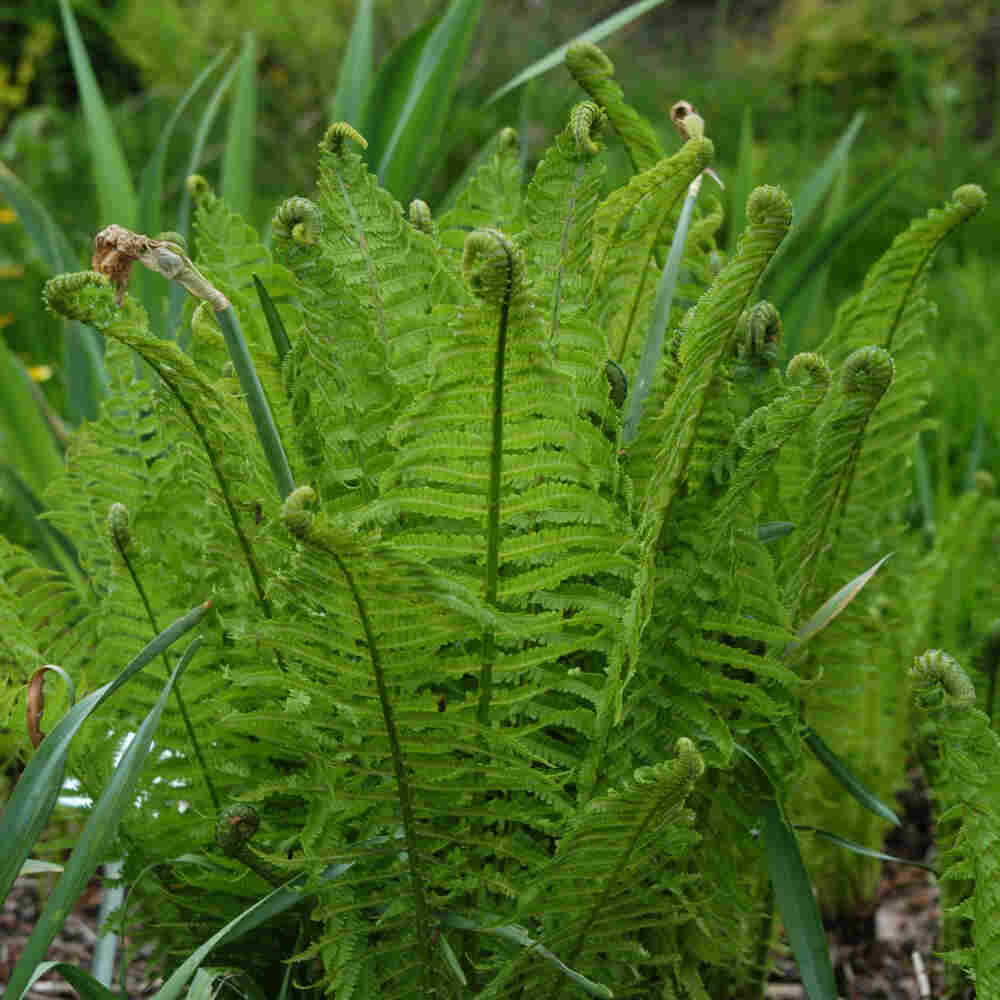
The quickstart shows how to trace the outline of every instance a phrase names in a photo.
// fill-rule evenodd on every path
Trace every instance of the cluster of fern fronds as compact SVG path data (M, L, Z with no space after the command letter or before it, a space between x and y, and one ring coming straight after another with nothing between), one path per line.
M284 972L274 955L318 960L321 986L338 997L549 996L582 987L600 995L727 995L763 974L772 923L767 871L757 833L762 804L791 805L805 765L804 719L819 727L844 652L871 640L870 616L845 614L838 638L795 646L795 631L830 594L887 552L900 529L899 488L926 394L926 266L940 240L983 206L982 191L968 186L897 239L818 351L779 366L781 319L754 291L792 220L788 197L768 186L752 193L740 251L724 263L713 244L723 213L712 199L691 226L664 350L634 440L624 446L623 401L636 375L660 277L689 185L712 163L713 143L696 133L667 157L655 132L625 105L597 49L572 49L572 69L591 92L524 185L516 134L506 129L452 208L438 219L416 201L407 214L367 171L361 135L333 124L321 144L317 194L284 202L274 217L272 250L202 182L195 184L197 265L234 305L298 485L279 496L221 336L206 306L191 315L189 348L150 335L141 306L89 271L50 282L49 306L104 333L111 387L101 418L77 435L63 479L48 494L52 522L80 553L78 582L40 570L9 545L0 550L4 638L24 666L56 661L88 689L106 680L167 621L209 596L217 613L181 688L187 714L164 721L159 754L121 838L146 934L173 960L267 889L267 880L308 872L312 909L265 930L249 963L265 983ZM163 679L152 675L113 702L76 765L85 786L97 787ZM213 847L217 808L239 801L259 812L257 873ZM637 170L626 186L605 194L602 142L617 131ZM269 323L257 300L259 283L277 311Z

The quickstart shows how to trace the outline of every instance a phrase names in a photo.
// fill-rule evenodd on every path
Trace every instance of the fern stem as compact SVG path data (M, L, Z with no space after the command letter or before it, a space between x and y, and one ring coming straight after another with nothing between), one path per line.
M503 420L505 357L510 307L514 285L514 249L497 230L484 230L482 235L498 243L503 264L503 277L499 300L499 315L493 378L490 463L487 508L487 551L485 593L486 604L497 607L499 568L500 525L500 493L503 450ZM492 673L495 654L495 637L492 629L487 629L483 639L483 660L477 716L481 725L488 726L492 691ZM472 236L465 249L468 254Z
M201 769L204 782L215 811L220 809L221 803L209 773L208 767L192 724L178 683L174 683L174 691L178 708L196 759ZM161 631L144 587L128 554L126 540L121 532L112 527L110 534L114 545L127 569L144 607L155 637ZM166 649L161 654L168 678L172 672ZM117 504L112 507L121 507Z
M345 580L356 608L370 659L386 733L389 743L399 800L417 921L417 935L425 963L425 976L432 967L433 950L431 940L432 915L426 899L413 806L413 797L395 715L379 647L367 604L350 569L336 549L336 541L327 533L313 528L313 519L305 508L316 501L316 493L310 486L298 487L287 499L282 510L282 519L288 529L297 537L320 548L330 556ZM425 990L427 996L434 991Z
M216 455L209 442L204 428L197 418L193 409L178 389L171 381L168 374L155 360L145 356L144 358L175 397L187 416L207 455L249 569L257 594L258 601L267 619L272 618L272 611L269 599L264 592L261 572L240 521L226 481Z

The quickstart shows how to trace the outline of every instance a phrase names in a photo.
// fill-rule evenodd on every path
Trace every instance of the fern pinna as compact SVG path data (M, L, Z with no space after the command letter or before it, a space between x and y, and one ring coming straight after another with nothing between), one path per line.
M525 186L511 129L439 221L417 202L408 216L366 169L363 137L347 124L331 125L322 143L316 195L287 200L275 214L273 252L201 182L196 182L198 266L238 313L296 488L281 496L206 305L192 315L190 352L150 334L140 307L94 272L55 279L46 291L50 307L105 334L113 391L100 419L81 433L50 499L52 521L78 544L85 585L58 598L74 608L71 634L38 631L37 662L55 658L96 686L160 621L210 595L218 614L183 688L189 727L179 715L163 731L163 752L123 833L147 933L174 962L276 879L305 872L311 909L261 932L249 963L265 984L276 982L275 934L299 960L319 962L321 986L339 997L630 995L730 995L733 979L762 975L770 920L761 850L753 834L762 801L784 800L802 766L801 704L808 675L781 655L827 574L845 493L821 500L830 514L784 551L769 548L761 524L788 510L810 523L809 491L830 488L829 467L863 440L850 385L886 382L894 338L879 332L882 314L908 323L909 292L892 279L869 290L870 343L857 353L843 326L823 356L799 355L782 375L775 363L781 319L753 293L792 219L788 198L774 187L753 192L741 249L720 271L711 237L722 216L713 203L687 236L680 303L636 439L624 448L621 405L648 327L653 289L688 186L712 161L712 142L696 135L668 158L622 109L620 91L594 87ZM40 594L56 586L5 549L3 611L21 638L48 619ZM80 768L97 781L155 687L115 703ZM216 802L256 807L260 822L253 848L214 849ZM610 128L622 128L638 172L625 188L605 194L601 150ZM106 534L110 505L129 511L128 547ZM267 290L279 321L268 326L254 303L257 283ZM255 831L242 810L223 832ZM855 455L849 483L869 483Z

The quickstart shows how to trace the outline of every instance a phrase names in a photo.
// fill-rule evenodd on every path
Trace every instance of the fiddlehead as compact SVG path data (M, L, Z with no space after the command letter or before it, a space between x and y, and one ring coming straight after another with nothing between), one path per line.
M974 706L976 701L975 689L968 675L949 654L941 650L928 650L916 659L910 672L914 685L914 698L918 706L923 709L935 708L945 704L961 707Z
M570 46L565 55L566 66L578 83L607 114L615 128L625 143L634 170L637 174L647 169L662 159L664 154L654 130L624 99L624 93L613 77L614 65L601 49L589 42L579 42Z
M323 218L319 207L312 201L306 198L296 196L285 200L278 208L273 218L272 228L275 234L305 246L312 246L323 231Z
M410 204L408 214L411 224L417 229L431 236L436 235L436 227L431 212L430 208L426 202L420 199L413 199Z
M336 122L329 126L320 144L320 148L331 153L336 156L340 156L344 154L345 143L348 139L363 149L367 148L367 141L353 126L345 122Z
M216 843L226 855L240 861L248 868L272 885L279 886L286 880L284 873L275 866L267 863L252 850L249 843L256 833L260 824L259 815L254 807L245 803L237 803L226 807L219 812L215 828Z
M893 379L894 365L889 353L878 347L866 347L855 351L846 361L841 372L839 397L835 408L818 432L814 465L803 494L803 510L808 512L788 554L789 565L794 568L786 589L794 621L817 600L826 579L827 557L834 544L847 510L856 471L870 419Z

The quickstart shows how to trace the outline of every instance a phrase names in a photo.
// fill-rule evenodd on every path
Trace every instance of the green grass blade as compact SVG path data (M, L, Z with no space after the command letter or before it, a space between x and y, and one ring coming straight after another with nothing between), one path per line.
M83 1000L122 1000L121 996L113 992L84 971L69 963L57 961L47 961L39 964L33 971L25 987L25 992L40 978L48 972L53 971L60 973L77 992Z
M177 680L201 644L201 638L195 638L189 645L161 691L157 701L138 729L116 768L108 784L92 809L56 886L48 900L24 949L10 977L6 993L9 997L20 998L34 969L44 958L52 941L59 932L97 867L104 857L116 836L121 817L133 806L140 773L152 746L153 738L167 700Z
M638 433L642 412L642 407L652 384L656 369L661 359L663 344L684 251L684 247L701 181L700 175L688 188L671 244L667 260L660 277L638 372L629 398L627 413L623 428L623 444L627 447L633 443Z
M758 526L757 531L757 539L765 544L771 541L776 540L789 534L795 529L796 525L792 522L768 522Z
M42 742L17 784L0 818L0 897L5 898L20 868L44 828L61 791L66 761L73 738L87 718L115 691L184 634L194 628L212 605L206 602L185 615L159 634L127 665L115 679L92 693L67 712Z
M380 183L406 203L415 191L420 180L424 161L437 138L443 131L466 56L481 15L483 0L453 0L422 47L405 103L387 141L377 168Z
M854 798L869 811L895 825L900 825L900 820L896 813L872 792L867 787L834 752L810 726L805 727L804 740L816 757Z
M0 193L17 215L27 234L38 251L50 276L78 269L79 262L67 238L55 222L44 205L4 163L0 162Z
M360 131L368 142L368 162L378 163L382 156L385 146L406 102L424 46L437 25L438 19L431 19L413 32L393 48L381 65L362 108Z
M214 1000L224 988L226 992L236 992L242 1000L268 1000L267 996L261 989L244 971L234 967L202 967L195 975L187 994L187 1000ZM221 986L216 987L217 981Z
M139 193L139 220L138 231L155 236L163 230L161 211L165 179L166 160L170 142L178 122L191 101L230 52L227 47L214 58L202 71L174 107L164 127L154 151L142 172ZM157 285L145 269L137 269L133 272L132 290L142 303L149 317L151 327L158 336L165 336L166 318L161 310L162 286Z
M855 854L881 860L917 867L935 874L936 870L931 866L918 861L899 857L870 848L828 831L813 827L795 824L794 829L798 831L810 832L839 846Z
M734 177L728 182L729 210L727 225L727 253L731 256L735 253L739 237L746 227L746 204L754 185L753 156L754 137L752 112L750 106L746 105L743 112L741 127L738 158Z
M97 417L99 401L104 397L106 380L104 369L102 343L96 332L79 323L70 323L64 327L63 354L63 370L67 388L66 416L75 425L83 419L93 419ZM46 208L4 164L0 163L0 194L9 202L41 256L50 276L79 269L79 261L66 237L55 223Z
M864 122L866 115L865 111L859 111L853 117L847 128L823 162L812 175L793 202L794 223L789 239L794 239L798 231L809 223L830 189L837 175L846 161L852 146Z
M788 656L801 645L820 632L842 612L857 596L864 587L893 553L888 553L875 564L843 586L819 608L797 632L796 639L785 648L784 655Z
M807 226L811 225L813 217L832 186L839 172L845 163L854 141L865 119L865 111L856 113L848 127L825 159L793 200L793 224L789 233L770 262L764 281L772 275L781 273L781 261Z
M40 555L52 569L62 572L73 584L82 597L90 594L90 587L87 576L81 565L75 548L70 540L52 524L41 517L46 508L36 494L12 467L0 460L0 481L5 481L19 518L33 528L40 547Z
M826 939L818 908L794 832L783 817L776 801L765 799L761 811L761 838L778 909L799 968L803 984L810 1000L836 1000L837 995L834 975L828 952Z
M886 175L880 182L835 217L802 254L796 266L786 268L779 272L768 295L783 314L797 297L802 294L808 284L824 266L828 265L833 255L870 221L878 207L901 176L904 168L899 168Z
M374 0L359 0L358 6L340 72L336 92L329 105L329 118L330 122L345 121L362 131L362 115L365 99L373 83L374 7Z
M186 176L196 173L201 165L207 140L219 112L224 97L232 83L240 64L236 61L217 86L204 110L197 129L186 168ZM171 282L167 324L167 335L173 336L179 323L185 295L184 289ZM186 183L182 189L182 193L174 230L186 240L190 240L191 194Z
M154 236L163 230L161 211L167 154L170 142L178 122L190 103L231 50L228 46L206 66L182 96L173 109L164 127L154 151L142 172L139 197L139 222L138 231Z
M253 273L252 277L264 315L271 335L280 364L291 349L291 343L283 322L266 288L257 275Z
M63 470L62 456L52 432L35 399L30 378L22 363L0 339L0 440L4 456L4 464L8 464L37 495Z
M231 106L221 172L220 193L230 207L245 219L250 220L252 206L257 100L256 58L257 48L254 33L248 32L245 37L243 49L239 61L234 98Z
M85 420L96 420L99 414L99 405L106 393L107 377L103 361L103 342L98 333L86 325L73 321L64 328L63 351L63 369L66 386L66 415L70 422L76 425Z
M489 96L484 105L488 106L509 92L534 78L563 63L567 49L576 42L586 42L597 43L630 23L650 10L661 4L666 0L639 0L553 50L545 56L523 70Z
M138 203L129 168L99 87L70 5L69 0L59 0L64 30L82 106L83 114L88 134L99 207L105 225L112 221L133 229L137 223Z

